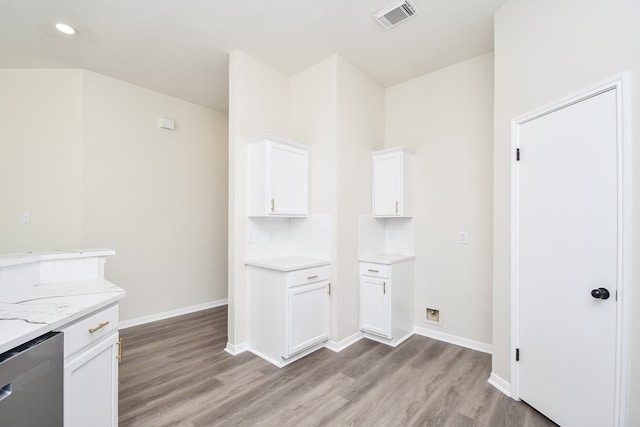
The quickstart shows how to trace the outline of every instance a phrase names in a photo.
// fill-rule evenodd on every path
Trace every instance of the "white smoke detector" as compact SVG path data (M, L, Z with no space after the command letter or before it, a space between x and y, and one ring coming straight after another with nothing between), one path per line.
M390 28L414 16L418 11L414 5L407 0L400 0L380 10L373 15L380 24L386 29Z

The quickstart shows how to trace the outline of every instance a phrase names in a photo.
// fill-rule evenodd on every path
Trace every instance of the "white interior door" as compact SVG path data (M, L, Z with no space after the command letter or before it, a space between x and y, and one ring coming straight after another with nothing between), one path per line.
M618 180L617 154L616 91L610 90L519 125L518 144L521 159L517 163L517 256L518 319L517 346L519 351L517 396L564 427L610 426L614 424L614 407L616 360L616 326L618 262ZM611 296L605 300L599 288L606 288Z

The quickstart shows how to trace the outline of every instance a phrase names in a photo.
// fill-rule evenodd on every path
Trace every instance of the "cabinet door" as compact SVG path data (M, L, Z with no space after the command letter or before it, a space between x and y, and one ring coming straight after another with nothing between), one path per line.
M391 302L391 287L388 279L381 279L365 276L361 276L360 285L360 326L361 330L379 335L388 338L392 338L391 333L390 304Z
M282 144L272 143L270 151L268 172L271 184L269 206L268 215L308 215L308 151Z
M288 289L287 350L288 354L285 356L290 356L296 353L328 339L329 317L329 297L328 290L329 282L324 281L307 285L303 285Z
M118 333L115 333L65 364L64 371L64 427L118 427L118 413L117 409L118 399L118 374L117 345Z
M400 216L401 193L401 160L400 153L391 153L389 154L374 156L372 161L373 175L373 216Z

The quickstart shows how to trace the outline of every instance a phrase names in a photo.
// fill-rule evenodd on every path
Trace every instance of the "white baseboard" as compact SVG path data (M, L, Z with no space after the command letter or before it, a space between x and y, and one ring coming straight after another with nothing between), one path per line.
M489 384L490 384L509 397L513 397L511 391L511 384L492 372L488 380Z
M345 349L351 345L355 343L364 337L364 334L360 331L359 331L342 340L338 341L334 341L330 340L325 343L326 348L335 352L339 352Z
M226 346L224 350L228 353L234 356L246 351L249 349L247 342L245 342L235 345L228 342L227 342Z
M419 335L431 338L467 348L485 353L492 354L492 345L485 343L449 334L418 326L415 326L415 333Z
M140 317L119 322L119 329L124 329L136 326L170 318L207 309L222 306L228 304L228 299L222 299L224 300L213 301L205 303L173 310Z

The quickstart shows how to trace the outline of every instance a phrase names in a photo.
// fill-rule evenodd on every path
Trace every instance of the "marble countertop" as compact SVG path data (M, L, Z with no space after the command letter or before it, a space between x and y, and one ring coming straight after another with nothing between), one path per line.
M244 264L251 266L266 268L285 272L326 265L330 264L329 260L315 258L292 256L287 256L285 257L275 257L271 258L247 260Z
M373 254L371 255L364 255L359 257L359 261L364 262L368 262L382 264L388 264L388 265L416 259L415 256L411 255L401 254Z
M63 259L80 258L115 255L115 251L111 249L79 249L77 250L62 250L35 252L24 252L18 253L0 254L0 267L4 267L8 266L40 261Z
M71 322L116 302L125 297L126 292L105 279L97 278L56 284L37 286L27 290L0 293L0 353L1 353L50 331L55 330ZM97 256L95 250L91 256Z

